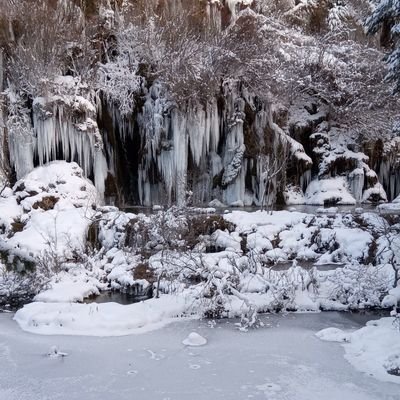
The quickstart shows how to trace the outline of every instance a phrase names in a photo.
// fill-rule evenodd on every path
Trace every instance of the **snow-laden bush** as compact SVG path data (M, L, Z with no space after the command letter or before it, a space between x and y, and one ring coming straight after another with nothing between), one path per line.
M387 292L390 285L390 279L386 269L380 266L364 265L356 263L347 265L343 268L336 269L333 275L328 278L332 284L332 288L330 294L330 298L347 305L351 308L356 309L360 309L372 307L380 307L382 299Z
M0 306L8 306L12 308L18 307L25 303L31 301L36 294L45 289L46 289L51 277L51 270L46 266L36 267L32 262L28 265L26 261L24 261L7 257L7 265L0 260Z

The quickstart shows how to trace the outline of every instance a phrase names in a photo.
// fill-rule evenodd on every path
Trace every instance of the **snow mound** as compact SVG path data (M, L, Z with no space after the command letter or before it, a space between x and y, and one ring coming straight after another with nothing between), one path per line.
M331 327L332 328L327 328L320 331L316 333L316 336L322 340L326 341L339 342L350 342L350 335L346 333L340 329Z
M53 196L59 200L54 206L54 209L62 210L73 206L78 207L90 207L96 203L97 196L97 192L93 184L89 180L84 177L82 169L74 162L69 163L64 161L55 161L46 165L36 168L16 183L13 189L17 200L20 201L24 210L29 211L33 208L43 208L42 202L45 197Z
M11 229L13 223L23 212L22 208L17 202L15 196L8 196L7 192L7 197L1 196L0 199L0 226L3 226L6 230Z
M336 178L316 180L312 181L307 188L305 195L306 204L315 205L337 204L340 205L352 205L356 204L355 198L350 194L346 180L342 177L336 177Z
M44 253L59 257L68 256L75 250L83 248L86 238L87 230L94 212L92 208L96 205L97 193L96 189L90 181L84 178L82 169L75 162L56 161L35 169L14 185L12 195L6 198L0 198L0 207L4 212L0 218L0 223L5 226L7 234L3 244L3 248L24 259L29 259ZM20 229L14 229L15 223L19 223Z
M388 295L386 295L382 301L382 306L386 308L395 307L397 307L400 303L400 286L397 287L390 290L389 291Z
M182 341L183 344L187 346L191 346L195 347L198 346L202 346L206 344L207 342L207 340L196 332L191 332L187 337L187 338Z
M345 357L356 369L369 374L380 380L392 382L400 384L400 376L396 376L388 373L392 367L394 368L395 361L400 353L400 333L394 324L395 318L383 318L377 321L371 321L364 327L352 333L351 338L351 343L344 346L346 354Z

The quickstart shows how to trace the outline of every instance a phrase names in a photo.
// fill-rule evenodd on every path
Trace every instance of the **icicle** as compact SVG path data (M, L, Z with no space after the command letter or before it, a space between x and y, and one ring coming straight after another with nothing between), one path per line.
M244 163L236 180L231 184L227 186L223 193L223 198L225 203L229 205L236 206L240 206L244 205L245 193L245 178L247 171L247 167L246 163Z
M105 185L105 181L107 177L108 171L107 162L102 151L99 149L95 151L94 168L94 176L95 184L99 197L100 202L104 202Z
M300 177L300 186L304 193L305 193L308 186L311 181L311 177L312 177L310 168L309 170L306 170Z
M9 115L7 121L8 138L10 155L10 163L15 168L17 179L21 179L23 177L33 169L34 139L30 119L26 112L21 106L21 102L19 98L13 94L9 93L10 100Z
M385 188L388 195L390 201L397 197L400 192L400 169L396 165L396 160L390 158L382 160L379 170L378 176L381 183Z
M189 182L195 201L203 202L209 199L217 198L227 204L257 204L264 191L260 178L262 173L256 155L247 155L245 151L244 125L246 118L245 108L250 107L254 115L253 124L250 128L255 132L260 144L260 152L267 150L272 154L278 151L278 145L286 145L291 154L303 165L311 166L311 160L305 153L303 147L272 122L271 111L267 103L262 104L254 97L238 82L231 81L222 84L223 105L215 100L205 104L192 100L180 108L168 99L167 92L159 82L154 82L147 92L142 109L138 111L136 121L124 121L112 107L114 129L120 132L122 141L130 135L139 135L142 146L138 151L138 197L141 204L149 206L158 203L173 203L184 204ZM271 128L273 149L265 149L264 141L266 128ZM299 178L305 189L312 177L309 169ZM106 151L114 159L112 147ZM109 170L117 170L111 165ZM270 197L275 196L275 191Z
M65 109L67 105L56 100L39 98L35 99L33 110L33 120L34 132L36 137L35 150L40 165L44 164L59 158L69 161L75 161L80 165L83 170L85 175L89 176L93 174L98 192L101 199L104 197L105 181L108 172L107 165L102 149L102 140L96 122L89 116L95 113L95 108L83 98L77 96L74 100L74 106L78 109L79 113L84 113L84 115L79 117L79 121L74 118L74 110L69 110L66 114ZM52 112L47 111L52 102ZM34 168L32 164L30 168Z
M207 3L206 10L207 17L208 19L208 23L215 28L219 30L221 30L222 25L221 18L220 4L219 1L212 1Z
M187 114L187 126L189 135L190 143L190 148L192 156L196 166L200 165L201 158L203 154L208 153L209 143L209 128L207 123L208 119L207 118L206 113L201 105L197 104L193 106L189 107Z
M361 202L363 197L364 177L364 169L362 168L356 168L356 169L352 171L349 175L349 185L350 191L353 196L357 202L357 203Z
M174 135L173 147L174 155L174 177L176 184L176 201L179 207L185 205L186 200L187 180L188 140L188 136L186 133L186 121L184 116L181 116L177 110L173 110L171 117L172 121L171 123Z
M216 152L220 141L220 130L221 130L218 112L218 107L216 101L215 101L210 105L209 106L209 111L210 115L209 119L210 127L210 146L209 148L211 152Z
M34 140L31 132L29 128L25 129L18 129L18 131L14 130L10 125L8 125L10 157L11 166L12 164L16 170L17 179L21 179L23 177L33 169L33 158Z

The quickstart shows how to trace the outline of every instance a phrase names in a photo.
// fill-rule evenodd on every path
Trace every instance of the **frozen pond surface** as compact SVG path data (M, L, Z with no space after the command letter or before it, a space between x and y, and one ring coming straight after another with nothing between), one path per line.
M321 341L313 335L319 330L328 327L347 329L358 328L371 318L333 312L314 314L267 315L262 317L266 327L246 333L238 331L231 320L218 322L214 328L206 321L186 321L174 323L160 330L140 335L108 338L57 336L41 336L22 332L12 318L12 314L0 314L0 400L148 400L211 400L226 399L233 400L256 399L285 400L400 400L400 385L381 382L355 370L343 357L344 351L340 344ZM207 339L208 343L202 347L185 347L181 342L193 330ZM51 358L46 355L54 344L69 355L63 358Z

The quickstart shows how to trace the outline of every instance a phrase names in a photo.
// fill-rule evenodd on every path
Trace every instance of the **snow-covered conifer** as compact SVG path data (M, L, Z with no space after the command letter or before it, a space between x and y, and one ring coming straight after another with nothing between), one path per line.
M375 34L379 29L388 30L390 27L390 35L392 42L393 49L386 59L388 66L388 72L385 78L386 80L395 82L394 92L400 92L400 54L399 41L400 25L397 20L400 16L400 0L381 0L365 23L368 34Z

